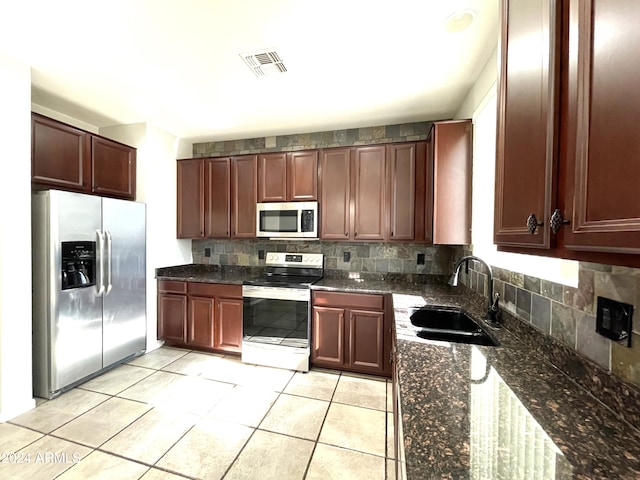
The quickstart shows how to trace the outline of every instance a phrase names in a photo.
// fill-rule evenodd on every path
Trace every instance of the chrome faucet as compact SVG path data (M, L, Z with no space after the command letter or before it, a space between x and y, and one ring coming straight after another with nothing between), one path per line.
M467 274L468 272L468 265L469 261L474 260L484 265L488 273L489 288L488 303L486 318L491 325L496 326L500 326L500 322L498 316L499 309L498 304L500 297L499 293L496 292L492 302L493 286L493 276L491 267L483 260L480 258L472 255L462 257L457 263L454 272L449 281L448 284L455 287L458 283L458 278L461 267L464 263Z

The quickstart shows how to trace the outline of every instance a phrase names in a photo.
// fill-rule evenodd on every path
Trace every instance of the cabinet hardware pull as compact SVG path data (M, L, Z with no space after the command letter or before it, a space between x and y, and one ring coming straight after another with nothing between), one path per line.
M559 209L555 209L553 213L550 218L550 225L551 231L555 234L557 234L561 227L565 224L570 224L569 220L564 219L562 213Z
M539 226L543 226L544 222L538 222L538 221L535 214L531 213L527 219L526 224L527 224L527 228L530 232L533 235Z

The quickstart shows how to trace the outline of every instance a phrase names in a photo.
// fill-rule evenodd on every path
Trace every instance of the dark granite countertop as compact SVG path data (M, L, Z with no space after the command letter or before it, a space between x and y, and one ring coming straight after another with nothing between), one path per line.
M429 304L461 307L480 320L486 307L485 299L463 287L451 287L441 284L419 284L377 279L325 278L311 287L318 290L384 294L393 294L402 425L407 476L408 480L447 479L509 480L518 478L563 479L640 479L640 432L620 418L531 347L531 342L523 342L508 328L494 329L484 325L501 344L496 347L490 347L424 340L416 336L409 321L409 308ZM157 278L228 283L241 283L243 279L257 274L244 271L210 271L158 269Z
M195 264L186 264L177 266L165 267L156 269L156 280L167 280L229 284L241 285L243 281L260 275L265 270L262 268L226 266Z
M593 396L560 371L507 328L495 329L483 324L500 343L499 347L491 347L424 340L417 337L409 321L410 307L430 304L461 307L477 319L483 319L487 300L465 288L436 284L418 285L356 279L325 279L313 289L371 293L393 293L402 423L407 478L411 480L440 479L478 479L487 480L527 478L562 479L640 479L640 432L620 419Z

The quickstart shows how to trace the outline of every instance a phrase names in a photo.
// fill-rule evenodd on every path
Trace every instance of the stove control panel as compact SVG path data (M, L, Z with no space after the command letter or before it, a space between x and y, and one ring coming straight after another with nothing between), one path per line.
M268 252L266 255L266 264L269 265L292 266L305 267L310 267L323 268L323 254L309 253L297 253L275 252Z

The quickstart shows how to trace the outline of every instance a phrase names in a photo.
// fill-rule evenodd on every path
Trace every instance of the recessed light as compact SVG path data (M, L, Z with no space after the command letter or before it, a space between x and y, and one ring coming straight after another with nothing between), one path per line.
M453 13L447 17L444 21L444 25L447 32L452 33L457 33L462 31L468 28L474 20L477 14L476 10L469 9L465 9Z

